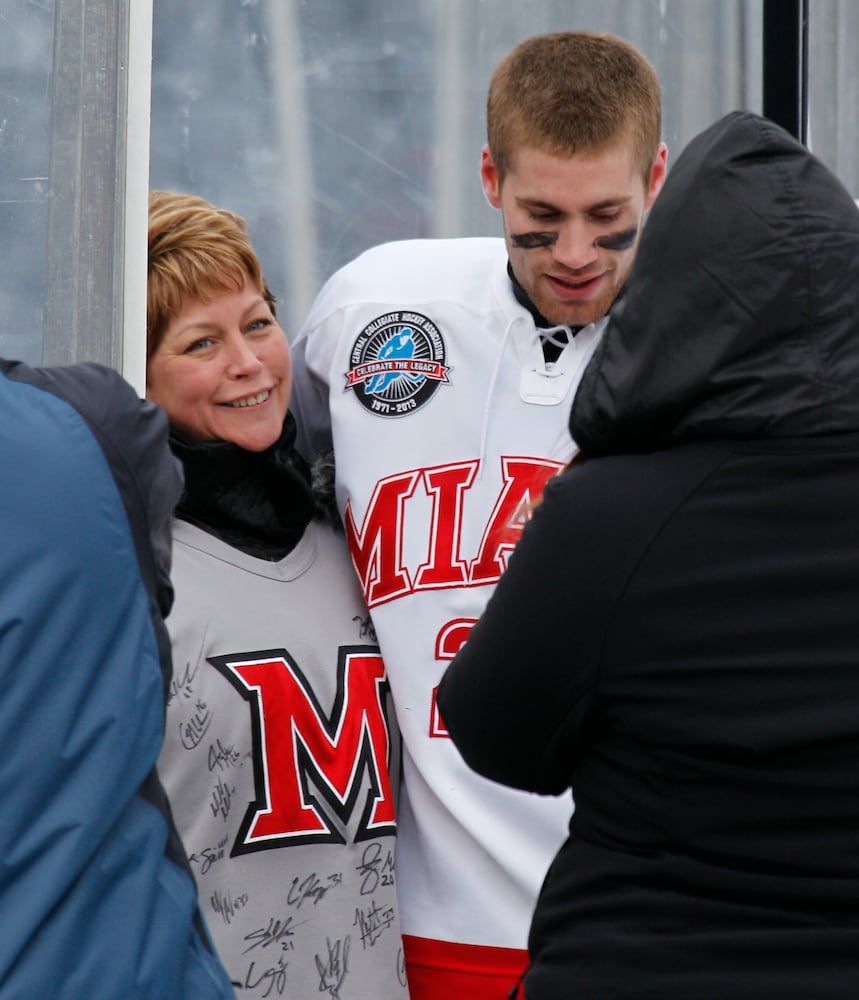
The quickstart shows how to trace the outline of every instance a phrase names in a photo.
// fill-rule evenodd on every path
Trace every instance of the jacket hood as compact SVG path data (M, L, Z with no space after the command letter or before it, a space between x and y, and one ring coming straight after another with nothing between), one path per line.
M693 139L674 164L647 221L623 299L616 304L603 339L582 378L570 417L571 434L586 455L648 451L695 439L806 436L859 429L859 210L844 186L806 148L773 122L748 112L732 112Z

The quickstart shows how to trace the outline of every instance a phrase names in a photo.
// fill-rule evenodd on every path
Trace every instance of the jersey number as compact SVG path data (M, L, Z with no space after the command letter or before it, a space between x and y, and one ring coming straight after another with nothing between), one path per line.
M444 625L438 634L436 641L435 659L442 661L448 661L452 660L466 640L477 619L471 618L458 618L450 621ZM449 734L441 718L437 704L437 697L438 685L432 691L429 734L431 738L449 738Z

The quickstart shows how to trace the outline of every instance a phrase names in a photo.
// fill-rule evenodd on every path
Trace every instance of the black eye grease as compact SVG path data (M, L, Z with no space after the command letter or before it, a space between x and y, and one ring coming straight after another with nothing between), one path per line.
M631 227L625 230L598 237L593 241L592 246L612 252L619 252L627 250L634 244L639 232L638 227ZM549 247L557 242L560 234L556 231L533 231L519 234L511 234L510 239L513 247L526 250Z
M593 242L593 246L607 250L617 252L627 250L633 245L638 234L638 227L633 227L619 232L606 234L605 236L597 237Z
M559 235L557 231L548 231L546 232L534 231L520 234L511 234L510 238L513 246L519 249L532 249L546 247L553 245L558 239Z

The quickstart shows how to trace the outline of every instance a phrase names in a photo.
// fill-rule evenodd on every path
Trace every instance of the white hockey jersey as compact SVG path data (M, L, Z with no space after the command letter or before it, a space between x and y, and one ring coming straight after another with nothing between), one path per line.
M448 737L435 705L435 691L444 669L484 607L522 530L523 508L576 452L567 427L574 391L605 322L580 330L554 363L547 363L533 318L513 295L503 239L410 240L374 248L335 274L323 288L293 346L294 404L300 430L299 448L309 455L334 443L338 497L352 556L386 663L404 746L404 787L400 810L397 867L403 933L443 941L524 949L534 902L546 869L567 832L572 800L537 797L492 783L469 771Z
M311 521L298 545L281 561L255 559L185 521L174 521L173 579L177 598L167 622L173 646L174 673L168 700L165 739L158 766L197 884L201 907L239 998L335 996L345 1000L408 1000L393 870L396 838L395 801L399 745L382 660L341 537L330 526Z

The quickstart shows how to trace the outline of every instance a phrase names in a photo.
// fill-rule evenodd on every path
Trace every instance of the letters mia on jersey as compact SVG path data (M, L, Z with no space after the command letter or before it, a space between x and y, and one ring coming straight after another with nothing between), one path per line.
M524 525L523 509L540 496L548 479L562 467L561 463L529 457L505 456L501 457L501 487L485 526L477 552L470 559L461 550L462 515L481 463L476 459L430 468L405 471L377 481L359 528L349 499L344 510L344 522L351 555L369 608L424 590L479 586L496 582L505 568L507 555L514 547ZM427 542L426 557L418 567L406 567L403 554L404 531L426 533ZM428 524L404 527L409 502L418 490L425 491L433 506Z
M352 497L346 500L343 517L349 547L366 603L371 609L422 591L476 588L497 582L528 518L530 505L539 498L548 480L564 466L560 462L524 456L501 456L498 489L476 489L481 462L477 459L405 471L377 480L359 525L354 512ZM441 663L451 660L477 619L466 613L448 620L440 619L435 628L434 659ZM469 524L475 524L474 510L467 507L478 492L487 514L476 552L463 552L462 529L464 513L468 509ZM436 704L437 685L431 689L427 717L429 738L449 738ZM414 561L407 565L405 539L419 544L410 548ZM454 606L468 610L466 602ZM432 656L427 648L419 655ZM472 607L479 612L479 598Z
M395 834L395 809L389 773L392 749L387 707L388 685L381 656L373 646L340 647L335 698L330 713L324 712L307 677L284 648L209 658L211 662L250 704L253 727L253 755L255 798L246 811L230 855L296 844L345 842L344 829L355 829L354 840L359 841Z

